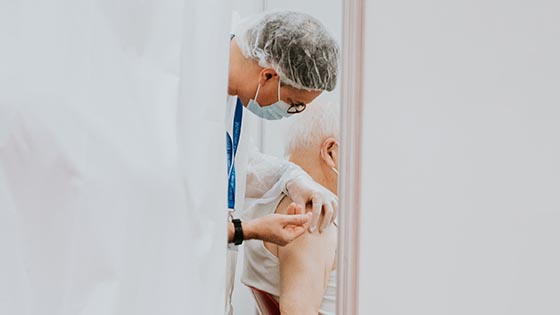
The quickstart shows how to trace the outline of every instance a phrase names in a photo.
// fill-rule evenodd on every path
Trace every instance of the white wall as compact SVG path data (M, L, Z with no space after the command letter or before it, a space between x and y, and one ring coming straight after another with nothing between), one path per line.
M360 314L493 315L560 314L560 250L560 162L560 41L559 2L546 0L402 1L366 1L363 173L361 256Z

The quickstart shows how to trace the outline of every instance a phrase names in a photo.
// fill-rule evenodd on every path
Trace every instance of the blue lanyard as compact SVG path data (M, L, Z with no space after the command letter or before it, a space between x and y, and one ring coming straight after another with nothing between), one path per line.
M234 211L235 207L236 180L235 165L235 160L237 152L239 140L241 132L242 121L243 111L243 106L241 102L238 97L236 105L233 123L233 138L227 131L226 134L227 154L228 160L228 208Z

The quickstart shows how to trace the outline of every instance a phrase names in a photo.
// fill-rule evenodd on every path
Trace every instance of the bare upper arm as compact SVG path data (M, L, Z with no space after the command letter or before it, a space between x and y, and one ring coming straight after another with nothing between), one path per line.
M322 233L317 232L313 233L308 232L291 243L283 247L277 247L277 251L280 262L280 307L282 314L295 314L302 315L311 314L316 315L320 307L327 284L329 276L333 268L335 258L336 246L336 229L332 224ZM291 202L288 197L278 205L277 213L284 213Z

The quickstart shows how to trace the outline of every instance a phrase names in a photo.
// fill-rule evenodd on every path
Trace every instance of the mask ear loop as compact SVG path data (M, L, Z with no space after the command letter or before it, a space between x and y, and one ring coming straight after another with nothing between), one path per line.
M282 101L281 100L280 95L281 81L279 76L278 79L278 102Z
M339 176L339 171L334 167L332 167L332 170L337 174L335 175ZM335 141L335 143L338 147L339 146L339 142L337 141Z
M260 90L261 85L259 82L256 93L254 100L258 104L257 98ZM259 103L259 107L261 107L260 105Z

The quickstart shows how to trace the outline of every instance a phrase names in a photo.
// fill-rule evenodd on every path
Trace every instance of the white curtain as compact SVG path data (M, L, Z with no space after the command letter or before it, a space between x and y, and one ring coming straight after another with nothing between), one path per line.
M65 0L38 1L28 0L2 0L0 4L0 313L17 315L204 314L223 314L225 290L225 171L224 110L226 94L230 8L227 0L107 0L87 1Z

